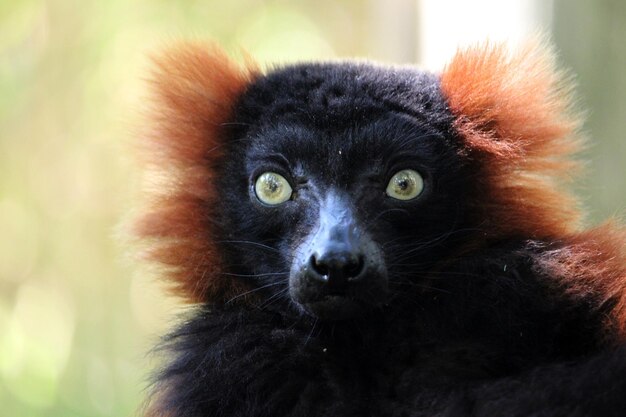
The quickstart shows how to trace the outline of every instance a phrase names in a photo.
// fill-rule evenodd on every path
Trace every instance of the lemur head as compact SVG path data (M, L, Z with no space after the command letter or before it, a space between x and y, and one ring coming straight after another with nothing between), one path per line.
M193 301L220 303L252 302L264 307L274 306L332 321L360 315L393 302L409 286L419 287L429 272L456 254L498 239L555 237L572 229L578 215L574 201L553 186L553 181L572 167L566 156L576 149L577 118L569 116L569 103L547 53L530 48L513 57L500 47L489 46L461 51L441 74L432 74L413 68L386 67L367 63L296 64L262 74L253 64L239 66L213 45L178 45L156 61L153 129L146 139L154 165L169 181L161 186L146 215L137 223L140 236L152 239L149 256L166 266L177 291Z
M464 195L471 186L451 130L452 116L439 89L437 77L411 70L384 68L366 64L302 64L275 71L251 83L237 101L217 185L218 194L217 213L228 264L240 275L249 275L276 294L281 291L306 312L325 318L342 318L387 302L390 285L401 282L408 271L402 265L418 262L424 271L436 259L441 258L444 247L437 242L453 235L465 221Z

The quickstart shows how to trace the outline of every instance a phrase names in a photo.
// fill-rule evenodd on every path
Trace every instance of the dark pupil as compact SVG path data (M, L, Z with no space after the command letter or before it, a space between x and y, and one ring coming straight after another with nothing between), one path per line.
M403 190L403 191L409 188L409 181L405 178L401 179L397 182L397 183L401 190Z
M273 178L270 178L267 185L270 192L270 193L274 193L278 190L279 186L277 181Z

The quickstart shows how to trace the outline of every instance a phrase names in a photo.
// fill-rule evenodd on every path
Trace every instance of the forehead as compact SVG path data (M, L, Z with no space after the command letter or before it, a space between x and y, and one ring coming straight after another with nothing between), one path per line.
M351 167L360 162L365 164L387 159L392 155L400 153L426 158L442 152L448 143L453 120L439 87L439 79L435 75L417 70L376 66L368 64L336 63L332 64L304 64L278 69L255 81L247 90L237 104L235 123L240 126L239 139L245 139L247 156L257 158L269 154L281 154L291 161L305 164L309 161L326 161L328 169L341 167L349 160Z
M282 120L270 125L265 125L250 135L246 150L247 158L254 160L262 159L268 155L282 155L290 162L307 166L312 164L317 168L321 165L339 169L348 161L351 166L388 161L399 155L418 160L426 160L434 158L449 149L448 140L442 132L425 124L417 122L407 115L391 112L372 116L371 120L357 119L340 124L325 126L313 126L289 120Z
M451 116L440 88L439 79L436 75L411 68L386 67L363 63L316 63L289 66L275 70L255 80L247 89L237 103L235 112L238 122L254 126L275 123L279 120L289 119L318 128L333 125L337 126L356 121L362 121L389 111L394 111L407 114L430 125L442 127L450 122Z

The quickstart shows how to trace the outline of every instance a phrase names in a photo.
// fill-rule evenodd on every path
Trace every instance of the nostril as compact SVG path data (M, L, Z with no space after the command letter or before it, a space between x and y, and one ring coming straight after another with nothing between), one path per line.
M314 272L315 271L322 279L326 280L328 279L329 271L328 265L326 263L319 259L314 255L312 255L309 262L310 266Z
M346 256L319 257L312 255L309 262L311 269L315 272L316 278L326 281L330 280L337 281L354 281L359 277L364 268L364 258L361 254L358 257Z
M345 265L344 269L344 273L345 277L349 280L353 280L359 277L364 267L364 259L362 255L355 260L351 260L348 264Z

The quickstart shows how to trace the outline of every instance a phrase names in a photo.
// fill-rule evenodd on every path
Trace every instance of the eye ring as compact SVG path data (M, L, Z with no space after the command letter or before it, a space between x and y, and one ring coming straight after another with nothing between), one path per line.
M271 206L277 206L291 199L293 193L293 189L285 177L273 171L265 171L256 178L254 185L254 191L257 198L261 203Z
M410 169L404 169L395 173L390 179L385 191L386 195L395 199L405 201L411 200L421 195L424 189L424 179L417 171Z

